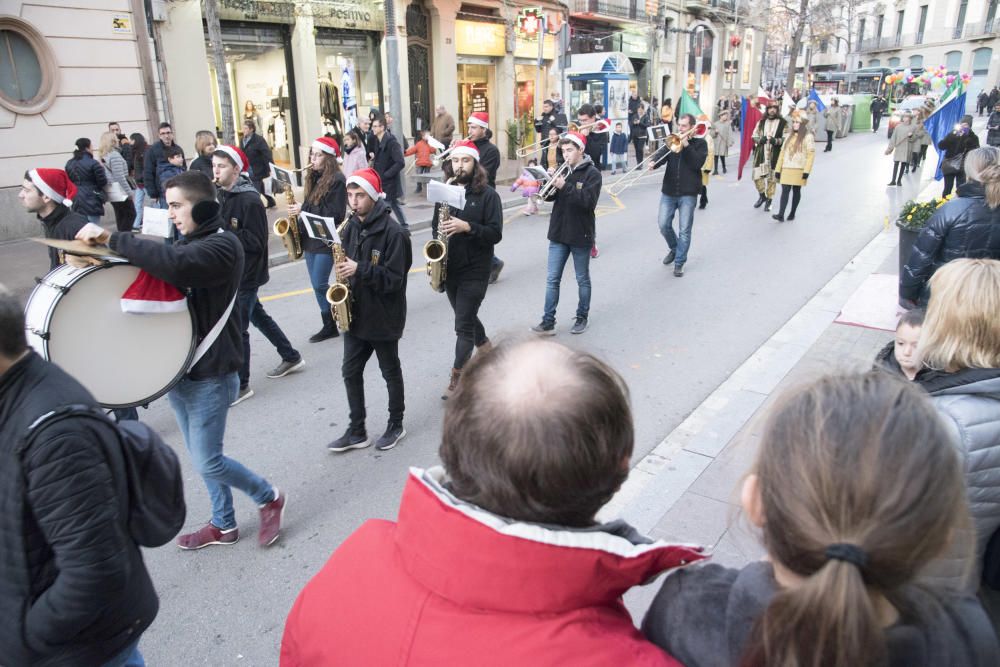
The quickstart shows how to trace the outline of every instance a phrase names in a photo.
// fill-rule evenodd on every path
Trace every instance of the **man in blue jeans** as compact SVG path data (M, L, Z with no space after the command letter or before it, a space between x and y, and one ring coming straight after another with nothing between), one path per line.
M293 347L279 326L265 311L258 298L258 289L269 281L268 260L268 230L266 212L259 193L247 175L249 160L242 150L235 146L223 145L213 154L213 173L218 186L222 220L229 225L243 246L245 261L237 304L242 326L243 360L240 370L238 392L232 403L233 406L252 396L254 392L249 385L250 363L250 344L249 327L252 323L277 350L281 359L279 365L267 374L268 378L280 378L302 369L305 364L300 353Z
M171 219L183 238L173 246L138 238L127 232L108 233L97 225L87 224L76 237L91 243L107 243L115 251L151 275L188 292L197 327L198 348L193 365L168 396L195 468L205 481L212 507L211 521L194 532L178 537L180 549L198 549L211 545L231 545L239 540L231 489L235 487L250 496L260 509L259 545L265 547L277 541L287 496L259 475L223 454L223 439L228 409L238 390L238 370L243 362L240 315L233 307L243 274L244 254L242 244L220 216L214 184L201 171L188 171L169 180L164 187Z
M577 132L569 132L559 143L566 164L570 165L568 175L555 178L551 192L545 199L554 202L548 230L549 247L546 295L542 321L531 329L535 334L546 336L555 335L555 319L563 270L568 259L572 254L579 294L575 321L569 333L582 334L588 328L591 293L589 266L595 231L595 210L602 186L602 176L590 157L584 154L587 138Z
M662 187L658 218L659 229L667 243L669 251L662 261L664 265L674 264L674 276L679 277L683 276L691 239L696 201L702 185L701 169L707 159L708 147L704 139L688 135L696 123L693 114L683 114L677 120L677 131L683 138L675 148L666 147L664 156L654 161L650 166L650 171L666 163ZM674 211L679 212L678 233L673 230Z

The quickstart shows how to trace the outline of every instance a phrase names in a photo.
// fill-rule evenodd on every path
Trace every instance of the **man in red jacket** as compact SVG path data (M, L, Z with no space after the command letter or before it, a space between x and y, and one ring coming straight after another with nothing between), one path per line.
M627 390L622 377L594 357L544 340L500 345L467 365L460 387L446 404L440 455L447 469L411 470L396 521L370 520L348 538L300 594L288 616L281 649L281 667L324 665L679 665L675 660L641 638L621 600L623 593L666 570L701 560L700 549L649 541L622 521L598 525L594 517L627 477L634 435Z

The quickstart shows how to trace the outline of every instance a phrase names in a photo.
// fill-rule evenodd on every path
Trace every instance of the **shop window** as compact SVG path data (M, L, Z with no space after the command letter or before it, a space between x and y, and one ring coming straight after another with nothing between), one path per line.
M0 18L0 104L12 111L19 113L40 113L49 107L55 99L57 74L54 56L42 36L34 27L18 18L5 16Z

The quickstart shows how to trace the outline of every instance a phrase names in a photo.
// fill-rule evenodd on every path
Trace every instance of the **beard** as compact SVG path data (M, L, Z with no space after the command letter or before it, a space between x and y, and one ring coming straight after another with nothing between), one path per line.
M473 181L476 167L475 166L468 170L460 169L454 171L457 184L468 185Z

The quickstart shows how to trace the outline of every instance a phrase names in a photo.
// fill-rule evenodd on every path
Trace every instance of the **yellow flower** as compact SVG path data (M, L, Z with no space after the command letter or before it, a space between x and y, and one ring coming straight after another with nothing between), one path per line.
M906 219L908 220L912 220L913 215L908 215Z

